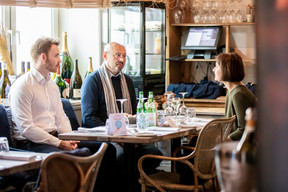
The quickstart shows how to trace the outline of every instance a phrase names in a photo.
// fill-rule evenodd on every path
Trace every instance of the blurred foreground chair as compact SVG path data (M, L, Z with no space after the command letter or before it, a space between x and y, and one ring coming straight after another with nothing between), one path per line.
M209 122L200 132L198 137L197 142L195 147L186 146L182 146L175 150L172 157L161 156L153 155L145 155L139 159L138 164L138 168L140 173L140 177L139 181L142 187L142 192L144 192L147 190L152 190L152 191L156 189L162 192L171 191L203 191L203 186L213 182L213 189L215 189L216 172L215 167L215 162L214 158L215 154L215 147L222 142L226 140L232 128L235 118L235 116L227 119L216 119ZM143 169L143 161L150 158L165 160L171 161L171 165L173 165L173 169L172 172L161 172L150 175L146 174ZM185 168L191 170L191 175L185 175L185 180L189 180L191 184L182 184L180 180L183 180L183 175L177 173L176 167L176 162L179 164L184 164ZM179 157L175 157L181 149L192 151L188 155Z
M91 192L93 191L100 165L102 161L105 152L108 146L108 143L102 143L97 153L87 157L79 157L64 153L60 152L55 152L50 155L42 162L41 169L41 180L39 188L36 192L62 192L66 191L73 192Z

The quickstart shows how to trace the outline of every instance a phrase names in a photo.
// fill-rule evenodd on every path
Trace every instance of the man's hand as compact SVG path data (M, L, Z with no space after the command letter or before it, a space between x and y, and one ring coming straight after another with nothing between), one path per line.
M70 151L78 148L78 143L81 141L63 141L63 139L58 147L59 148L63 150Z
M226 141L233 141L230 136L228 136Z

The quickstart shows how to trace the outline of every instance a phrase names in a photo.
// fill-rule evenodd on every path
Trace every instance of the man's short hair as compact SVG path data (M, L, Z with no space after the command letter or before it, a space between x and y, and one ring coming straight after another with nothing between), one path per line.
M33 45L31 49L30 53L34 62L37 60L38 56L42 54L43 52L46 55L48 55L48 53L52 45L57 45L57 47L60 43L61 42L57 39L55 39L47 37L43 37L36 40L36 41Z
M236 53L232 52L234 53L223 53L219 54L216 58L216 62L219 64L222 71L222 77L221 81L237 82L243 80L245 76L245 67L242 59L240 55Z

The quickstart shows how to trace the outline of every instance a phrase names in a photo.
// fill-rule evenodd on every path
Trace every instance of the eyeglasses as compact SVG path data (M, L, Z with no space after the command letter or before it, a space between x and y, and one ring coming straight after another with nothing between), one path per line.
M115 59L120 59L121 58L125 59L129 58L129 56L125 54L121 54L117 53L116 54L109 52L107 52L114 56Z

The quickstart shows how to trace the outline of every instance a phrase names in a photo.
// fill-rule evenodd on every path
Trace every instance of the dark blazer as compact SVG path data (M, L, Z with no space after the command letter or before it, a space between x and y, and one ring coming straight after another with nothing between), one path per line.
M108 118L106 106L105 97L100 75L98 70L97 70L87 76L83 83L81 90L81 99L82 121L82 126L85 127L92 127L101 126L105 125L106 119ZM131 78L128 75L124 74L127 84L130 95L132 109L132 113L136 115L136 104L137 106L134 85Z

